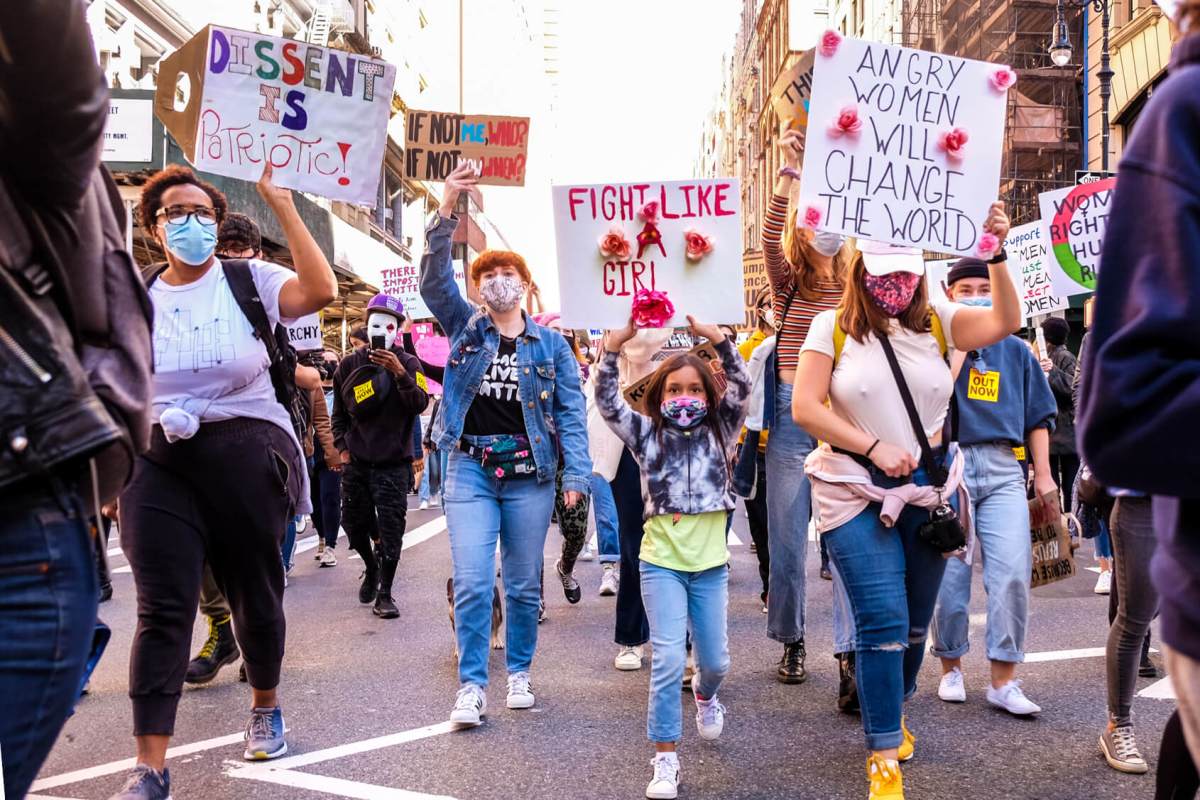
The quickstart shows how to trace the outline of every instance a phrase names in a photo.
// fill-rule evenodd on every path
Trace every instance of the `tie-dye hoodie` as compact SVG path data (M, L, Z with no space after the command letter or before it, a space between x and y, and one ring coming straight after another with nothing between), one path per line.
M733 509L734 504L729 485L729 454L723 451L706 423L686 431L664 423L660 436L650 418L632 410L624 398L618 383L618 354L606 351L596 376L596 407L613 432L627 445L640 465L645 517L678 513L690 515ZM727 387L719 405L708 412L715 415L726 444L731 447L735 444L747 412L751 383L744 362L732 343L727 339L716 345L726 375Z

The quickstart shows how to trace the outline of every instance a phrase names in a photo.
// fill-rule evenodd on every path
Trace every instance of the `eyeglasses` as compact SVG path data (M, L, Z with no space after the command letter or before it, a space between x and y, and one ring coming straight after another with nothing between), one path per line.
M217 221L217 212L214 208L205 206L193 206L173 205L159 209L156 214L157 218L171 224L183 224L189 221L194 215L201 224L210 225L215 225Z

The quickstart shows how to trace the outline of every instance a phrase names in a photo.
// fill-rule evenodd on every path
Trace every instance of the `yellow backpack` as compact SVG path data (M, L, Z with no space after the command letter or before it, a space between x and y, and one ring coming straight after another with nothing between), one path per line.
M835 312L833 332L834 355L833 360L836 365L844 348L847 334L840 325L840 318L843 310L840 306ZM943 358L947 356L948 348L944 332L938 314L931 309L930 313L931 333L937 342Z

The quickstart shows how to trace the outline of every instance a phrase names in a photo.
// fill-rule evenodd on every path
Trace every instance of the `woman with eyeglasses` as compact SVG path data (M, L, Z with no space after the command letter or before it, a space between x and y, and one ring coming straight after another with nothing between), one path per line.
M254 259L220 259L215 255L218 227L228 208L224 194L183 167L173 165L153 176L143 187L139 211L141 225L166 251L167 265L150 281L149 292L154 310L154 424L150 449L138 459L132 480L119 501L121 544L137 585L138 623L131 651L130 685L138 762L115 800L166 800L172 790L164 763L186 670L203 566L206 558L231 607L234 628L253 695L244 756L248 761L274 758L285 754L284 723L277 694L285 635L280 540L293 514L311 510L304 455L287 410L276 398L267 349L243 308L260 307L272 328L323 308L336 297L337 285L330 266L296 211L290 191L274 186L267 166L257 188L280 222L295 263L295 271Z

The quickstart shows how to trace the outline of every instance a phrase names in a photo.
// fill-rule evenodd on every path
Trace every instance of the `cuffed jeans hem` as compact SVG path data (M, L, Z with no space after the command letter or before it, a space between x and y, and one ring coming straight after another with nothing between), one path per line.
M898 730L893 732L866 734L865 738L867 749L873 751L877 751L898 748L903 740L902 731Z
M937 644L931 646L929 652L936 657L943 659L960 659L968 653L970 648L969 642L958 646L944 648L940 648Z
M648 740L654 743L676 743L680 741L682 737L682 731L680 730L673 736L656 734L648 729Z
M802 631L799 635L784 636L786 635L778 634L768 630L767 634L770 639L785 644L785 645L800 642L804 640L804 635Z
M989 651L987 655L989 660L995 662L1002 662L1018 664L1024 663L1025 655L1023 652L1015 651L997 651L995 652Z
M181 694L150 694L148 695L131 696L133 715L133 736L159 735L173 736L176 713Z

